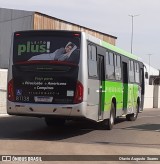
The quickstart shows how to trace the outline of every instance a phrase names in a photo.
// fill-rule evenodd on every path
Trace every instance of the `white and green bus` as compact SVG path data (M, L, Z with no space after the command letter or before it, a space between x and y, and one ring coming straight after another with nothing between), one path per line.
M107 129L112 129L115 119L123 115L128 120L136 120L138 113L143 107L145 85L144 84L144 66L142 62L138 60L138 57L83 32L67 31L60 31L44 30L42 31L23 31L15 32L12 40L13 44L12 44L8 76L7 112L11 115L28 116L43 117L48 126L63 124L67 119L87 119L102 123Z

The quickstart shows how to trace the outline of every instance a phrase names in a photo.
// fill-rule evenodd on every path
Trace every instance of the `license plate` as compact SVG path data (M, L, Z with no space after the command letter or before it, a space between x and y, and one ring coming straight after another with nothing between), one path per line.
M53 97L41 96L35 96L34 98L35 102L52 102L53 101Z

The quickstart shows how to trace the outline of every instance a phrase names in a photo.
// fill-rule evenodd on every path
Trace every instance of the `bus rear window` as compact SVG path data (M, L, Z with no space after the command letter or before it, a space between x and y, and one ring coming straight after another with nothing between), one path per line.
M64 35L55 33L50 32L50 35L46 34L46 36L44 32L34 32L34 35L30 34L30 33L23 35L23 33L18 35L15 34L14 39L13 58L13 63L15 64L19 62L26 61L30 62L31 61L37 61L41 60L45 61L47 60L54 61L58 61L62 62L63 61L71 63L78 64L79 63L80 49L80 34L79 36L69 35Z

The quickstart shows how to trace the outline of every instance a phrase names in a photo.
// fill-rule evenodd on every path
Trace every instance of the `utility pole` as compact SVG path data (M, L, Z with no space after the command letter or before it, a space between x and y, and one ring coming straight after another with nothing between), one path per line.
M133 51L133 33L134 27L133 29L134 25L134 17L138 16L140 15L128 15L132 18L131 31L131 54Z
M152 54L147 54L149 58L149 77L150 75L150 58Z

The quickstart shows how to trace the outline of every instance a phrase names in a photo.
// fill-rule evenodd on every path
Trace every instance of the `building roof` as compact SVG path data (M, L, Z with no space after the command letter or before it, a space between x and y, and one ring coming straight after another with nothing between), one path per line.
M109 37L111 37L115 39L117 39L117 37L112 35L101 32L87 27L83 26L70 22L69 22L65 20L60 19L46 14L38 12L34 12L37 14L39 14L46 17L57 20L61 21L68 24L79 26L80 28L84 28L89 30L92 31L97 32L103 35L105 35Z

